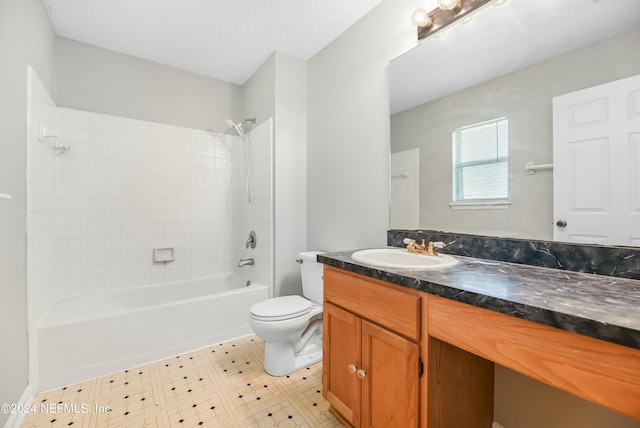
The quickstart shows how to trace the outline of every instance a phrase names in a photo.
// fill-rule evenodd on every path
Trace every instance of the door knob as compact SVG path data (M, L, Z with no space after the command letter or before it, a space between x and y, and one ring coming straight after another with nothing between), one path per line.
M366 375L366 371L362 369L358 370L357 370L356 374L359 379L364 379Z
M556 226L561 227L559 228L563 228L567 226L567 222L564 220L559 220L556 222Z
M357 369L357 366L354 364L350 364L349 363L348 368L349 373L356 373Z

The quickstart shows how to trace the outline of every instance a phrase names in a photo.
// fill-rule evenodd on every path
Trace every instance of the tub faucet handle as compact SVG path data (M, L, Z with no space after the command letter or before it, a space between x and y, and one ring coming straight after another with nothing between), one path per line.
M252 230L249 234L247 241L246 240L245 246L247 249L252 248L250 249L255 249L257 243L257 239L255 231Z

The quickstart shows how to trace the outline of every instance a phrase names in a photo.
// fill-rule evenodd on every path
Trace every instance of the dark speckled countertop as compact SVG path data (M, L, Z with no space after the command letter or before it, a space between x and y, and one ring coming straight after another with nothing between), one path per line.
M318 261L327 265L483 308L625 346L640 349L640 280L627 279L568 271L459 256L453 256L460 262L455 267L435 270L421 270L382 268L357 262L350 257L354 251L344 251L318 255Z

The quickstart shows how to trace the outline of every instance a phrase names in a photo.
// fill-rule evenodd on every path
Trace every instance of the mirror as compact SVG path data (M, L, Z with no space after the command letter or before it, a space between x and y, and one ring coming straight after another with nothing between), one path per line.
M548 164L553 163L552 98L564 94L640 73L640 8L635 0L509 0L506 4L481 10L469 24L458 24L447 29L444 37L429 39L390 63L391 117L391 229L419 229L531 239L553 240L553 171L545 170L530 174L525 170L525 163ZM484 209L453 209L450 205L452 197L451 132L458 128L506 116L509 122L509 206Z

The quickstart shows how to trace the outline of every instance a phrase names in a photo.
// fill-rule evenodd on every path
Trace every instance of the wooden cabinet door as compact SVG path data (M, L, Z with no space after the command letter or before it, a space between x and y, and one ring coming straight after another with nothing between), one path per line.
M360 413L361 405L360 382L355 373L350 373L349 366L353 365L360 370L361 340L361 322L360 318L325 301L323 311L323 393L326 399L343 418L355 427L360 426Z
M396 334L363 320L361 329L362 339L362 368L367 371L362 379L362 427L371 428L412 428L418 426L419 380L418 370L419 356L419 346Z

